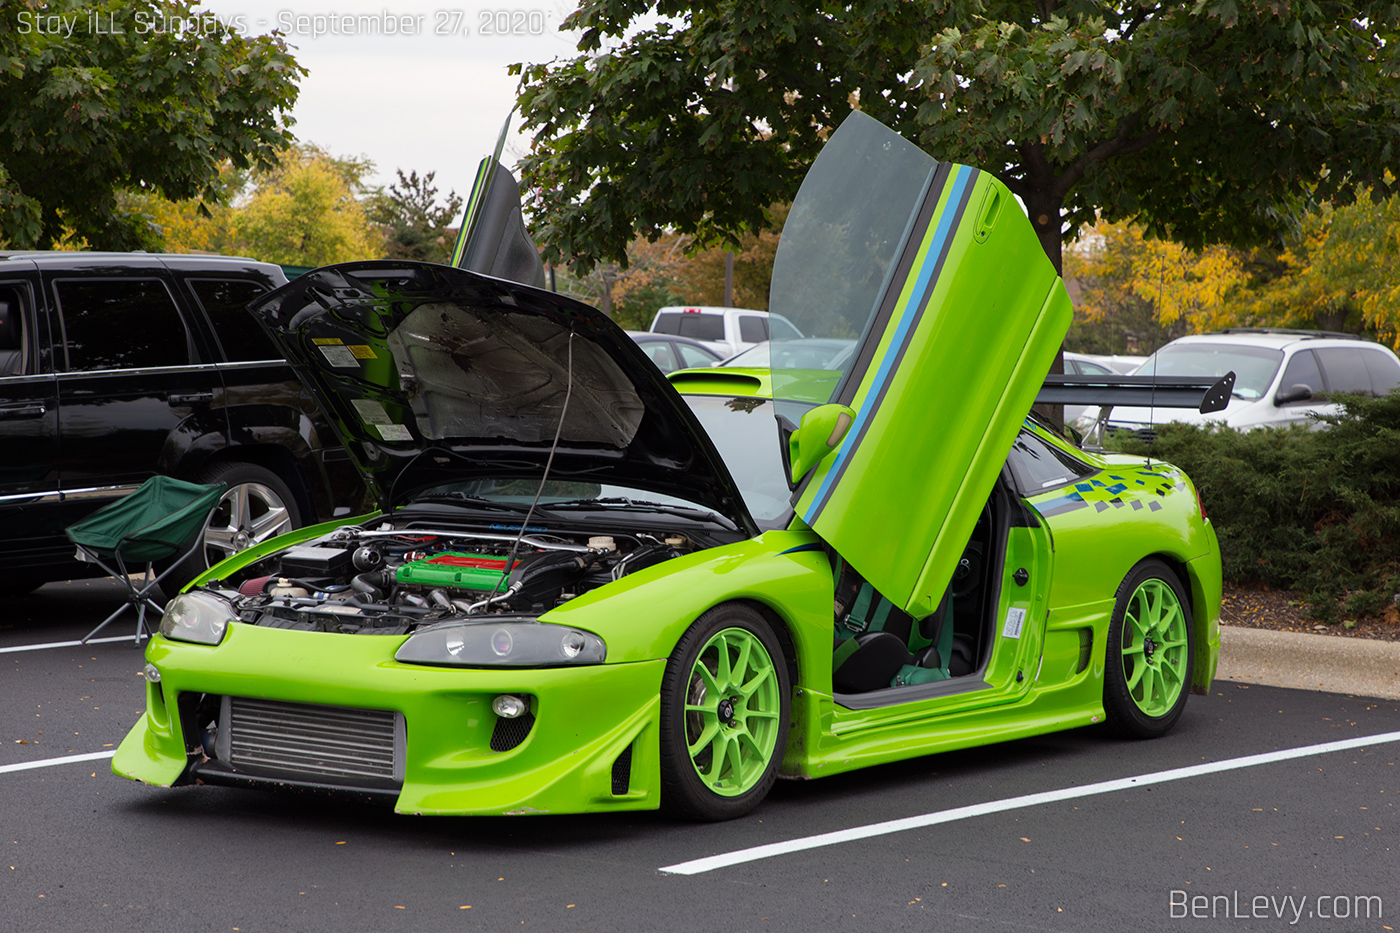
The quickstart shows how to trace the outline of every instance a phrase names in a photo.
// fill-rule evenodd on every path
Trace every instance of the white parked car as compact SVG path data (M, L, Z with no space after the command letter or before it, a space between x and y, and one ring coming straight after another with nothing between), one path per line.
M1201 423L1216 422L1238 429L1313 423L1312 413L1333 414L1341 409L1326 396L1337 392L1382 396L1400 384L1400 360L1387 346L1349 335L1324 332L1262 328L1232 328L1220 332L1179 338L1163 346L1135 371L1138 376L1219 376L1231 371L1237 375L1232 397L1226 410L1207 415L1179 408L1116 407L1109 416L1108 429L1138 429L1169 421Z
M649 329L653 333L670 334L691 338L707 345L722 358L727 358L769 339L796 339L804 336L784 317L759 310L740 308L708 306L668 306L659 309Z

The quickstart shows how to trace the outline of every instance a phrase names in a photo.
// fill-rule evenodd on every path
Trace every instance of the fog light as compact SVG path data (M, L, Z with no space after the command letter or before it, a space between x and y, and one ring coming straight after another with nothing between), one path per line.
M512 719L517 718L525 714L528 710L528 705L522 698L512 695L500 695L493 699L492 704L493 711L499 718Z
M161 682L161 674L158 668L150 663L146 663L144 669L144 677L150 683L154 684Z

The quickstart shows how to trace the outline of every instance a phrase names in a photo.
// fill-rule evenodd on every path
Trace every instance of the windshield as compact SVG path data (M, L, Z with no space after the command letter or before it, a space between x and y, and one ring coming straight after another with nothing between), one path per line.
M788 218L774 259L769 312L782 315L807 337L851 343L862 339L872 328L881 294L938 162L868 115L855 111L832 136L804 180ZM803 341L779 339L776 330L771 345L774 397L797 406L783 413L796 421L804 409L833 400L855 363L856 353L815 367L796 347L789 356L783 348Z
M1267 391L1284 356L1281 351L1267 348L1228 344L1191 343L1170 344L1162 348L1142 365L1134 374L1153 376L1200 376L1219 377L1232 371L1237 375L1233 395L1244 400L1260 399Z
M741 492L747 509L761 529L770 530L787 527L792 511L790 500L791 491L786 480L779 446L780 440L772 402L763 398L686 395L684 399L695 413L717 448Z

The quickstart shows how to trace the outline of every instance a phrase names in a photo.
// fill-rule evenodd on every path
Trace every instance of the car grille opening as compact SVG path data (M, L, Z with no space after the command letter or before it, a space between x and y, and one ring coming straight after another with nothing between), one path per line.
M626 795L630 789L630 781L633 746L628 745L614 762L611 774L611 791L614 796Z
M534 715L527 711L524 715L514 718L497 718L490 742L490 747L493 751L500 752L508 751L517 747L528 737L535 721Z
M222 698L216 747L217 758L237 768L274 771L351 783L358 779L402 781L406 754L406 726L403 714L393 711L301 704L232 696Z

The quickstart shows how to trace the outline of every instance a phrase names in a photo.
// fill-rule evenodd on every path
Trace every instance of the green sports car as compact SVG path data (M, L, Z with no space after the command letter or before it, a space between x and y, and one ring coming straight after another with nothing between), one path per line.
M1208 689L1218 659L1221 576L1217 539L1189 479L1167 463L1081 452L1028 413L1070 321L1070 301L1019 206L990 174L935 160L871 118L856 112L831 137L793 204L775 262L770 305L810 339L856 341L833 369L783 369L806 356L773 346L774 369L683 371L670 384L623 331L596 310L545 290L511 175L488 158L473 192L457 266L367 261L317 269L264 298L252 311L318 397L380 502L375 514L301 530L223 561L170 603L146 653L147 711L114 755L115 773L151 783L297 786L383 796L404 814L527 814L659 808L699 820L737 817L760 803L778 777L813 778L905 758L1097 723L1129 736L1158 736L1177 722L1190 691Z

